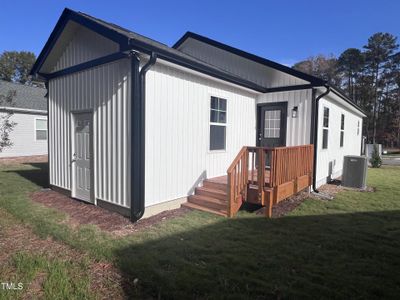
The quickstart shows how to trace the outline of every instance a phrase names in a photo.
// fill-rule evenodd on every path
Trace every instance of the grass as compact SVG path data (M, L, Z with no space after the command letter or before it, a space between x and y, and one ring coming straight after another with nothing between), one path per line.
M242 211L236 219L226 219L204 213L194 211L175 219L169 220L154 228L123 238L114 238L89 225L74 230L61 222L66 216L29 201L26 194L39 188L27 175L34 173L36 178L44 175L46 171L29 166L12 166L0 169L0 208L8 212L20 223L26 224L41 238L52 237L98 261L111 262L122 274L124 279L123 292L127 297L142 298L182 299L203 298L214 299L229 298L246 299L285 298L374 299L378 298L397 299L400 291L400 167L389 167L368 170L368 185L376 187L377 191L373 193L347 191L339 193L334 201L307 200L287 217L270 220ZM34 270L48 270L46 263L54 264L55 273L64 279L65 284L57 284L58 279L43 286L45 299L97 297L88 287L90 283L87 278L81 278L82 284L73 289L65 288L78 283L70 278L80 274L80 262L71 265L60 262L49 262L45 259L26 253L12 258L17 269L16 276L27 283L34 280L39 271L32 272L31 264L35 266Z

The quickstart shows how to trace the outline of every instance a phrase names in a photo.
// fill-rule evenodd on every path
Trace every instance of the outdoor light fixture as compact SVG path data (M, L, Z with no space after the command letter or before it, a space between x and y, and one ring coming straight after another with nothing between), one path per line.
M298 108L297 106L294 106L292 110L292 118L297 118Z

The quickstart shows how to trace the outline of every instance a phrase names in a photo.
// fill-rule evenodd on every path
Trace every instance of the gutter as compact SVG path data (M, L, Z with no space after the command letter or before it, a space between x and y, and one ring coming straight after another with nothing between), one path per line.
M48 114L46 110L29 109L23 108L11 107L3 106L5 107L0 107L1 112L2 111L6 111L18 113L24 113L33 114L46 115ZM47 95L46 98L48 98Z
M156 63L157 55L155 52L151 52L149 61L140 70L140 59L137 53L133 51L130 53L131 61L131 183L131 218L132 223L138 221L143 215L145 211L145 111L145 100L146 74L149 69Z
M312 186L313 190L315 193L319 193L319 191L316 187L316 180L317 160L318 140L318 128L319 108L319 100L330 93L330 88L331 87L326 84L325 85L326 91L318 96L315 100L314 106L315 108L315 112L313 120L314 124L313 129L314 137L313 135L314 153L313 176L313 181Z

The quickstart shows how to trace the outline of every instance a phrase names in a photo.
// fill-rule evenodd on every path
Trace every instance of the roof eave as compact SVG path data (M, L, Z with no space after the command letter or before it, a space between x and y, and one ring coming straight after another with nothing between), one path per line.
M180 47L184 42L190 38L194 39L234 54L248 59L266 66L273 68L277 70L299 78L309 82L316 86L320 86L326 84L326 81L322 79L302 72L278 63L264 58L250 53L228 45L222 43L204 36L188 31L171 47L176 49Z

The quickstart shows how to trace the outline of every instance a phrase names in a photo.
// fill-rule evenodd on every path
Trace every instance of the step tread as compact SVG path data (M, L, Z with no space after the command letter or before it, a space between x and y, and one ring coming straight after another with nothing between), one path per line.
M207 179L203 181L203 187L205 187L211 189L216 189L227 192L228 187L227 183L223 183L210 180L207 180Z
M215 214L226 217L227 215L227 211L225 211L217 210L201 206L193 203L187 202L185 203L183 203L182 206L185 207L198 210L204 211L206 212Z
M212 202L218 204L227 205L228 201L208 196L195 194L196 195L193 195L189 196L189 201L191 198L195 198L201 200L205 202Z
M203 187L198 187L195 189L202 190L208 192L217 193L221 195L225 195L225 196L227 195L227 191L226 191L219 189L215 189L210 187L202 186Z
M219 199L222 200L227 201L228 198L227 193L227 192L222 190L208 187L197 187L195 190L195 194Z

